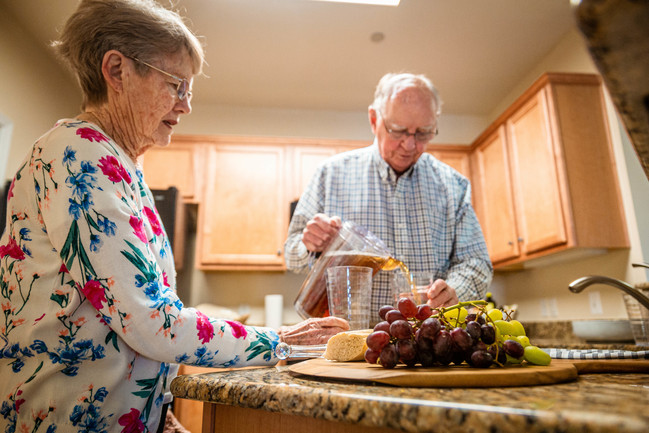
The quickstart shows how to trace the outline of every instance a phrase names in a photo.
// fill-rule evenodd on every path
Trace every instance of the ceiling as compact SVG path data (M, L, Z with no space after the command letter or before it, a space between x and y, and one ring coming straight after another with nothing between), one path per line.
M207 76L197 78L194 85L194 103L278 108L353 111L365 110L371 101L376 82L386 72L407 71L426 74L440 90L446 113L469 115L487 115L541 58L547 54L575 24L570 0L402 0L399 7L357 5L306 0L172 0L175 5L190 21L190 27L204 39L208 64L204 71ZM2 7L44 46L57 37L57 31L77 4L77 0L4 0ZM377 32L383 33L383 40L375 43L371 36ZM168 6L169 0L158 0Z

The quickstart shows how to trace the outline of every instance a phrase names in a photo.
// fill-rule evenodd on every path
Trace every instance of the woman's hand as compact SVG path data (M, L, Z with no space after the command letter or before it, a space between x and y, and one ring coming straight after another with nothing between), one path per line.
M343 319L329 316L322 318L310 318L297 324L290 326L284 326L280 327L278 332L280 340L288 344L297 345L308 345L325 344L330 337L340 332L349 330L349 325L347 321Z
M431 288L427 291L428 299L427 304L433 308L445 307L457 304L459 301L458 297L454 288L450 287L443 279L438 279L433 282Z

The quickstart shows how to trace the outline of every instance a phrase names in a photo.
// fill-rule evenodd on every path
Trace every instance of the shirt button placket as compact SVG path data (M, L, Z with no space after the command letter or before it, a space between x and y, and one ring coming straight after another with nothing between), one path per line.
M395 244L395 249L394 253L397 259L404 260L408 250L408 234L407 219L406 193L405 182L403 179L396 182L396 187L391 195L391 205L394 224Z

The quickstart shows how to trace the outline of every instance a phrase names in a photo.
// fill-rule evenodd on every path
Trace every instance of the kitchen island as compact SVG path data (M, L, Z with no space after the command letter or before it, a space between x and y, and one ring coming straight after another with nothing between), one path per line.
M170 388L176 398L187 398L203 401L203 432L267 432L288 433L347 432L351 433L416 432L517 432L649 432L649 374L628 373L582 374L577 380L550 385L494 388L406 388L370 383L356 383L297 375L283 367L249 368L176 377Z

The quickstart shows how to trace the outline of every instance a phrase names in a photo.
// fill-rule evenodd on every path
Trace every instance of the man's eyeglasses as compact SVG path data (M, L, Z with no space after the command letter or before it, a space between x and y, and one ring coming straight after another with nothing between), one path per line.
M383 119L383 124L386 131L392 140L399 140L406 139L412 135L417 143L427 143L431 141L438 133L437 127L433 130L429 131L418 131L411 133L406 130L396 130L388 127L384 116L380 115Z
M173 79L178 82L176 89L178 98L182 101L187 97L190 101L192 97L192 93L189 89L189 83L186 79L178 77L172 74L162 70L152 65L137 58L128 56L131 59L146 66L159 72Z

